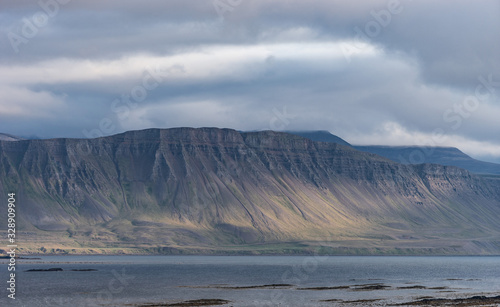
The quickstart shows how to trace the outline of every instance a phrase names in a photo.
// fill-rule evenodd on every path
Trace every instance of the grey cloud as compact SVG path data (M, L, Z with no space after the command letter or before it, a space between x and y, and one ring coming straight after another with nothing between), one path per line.
M225 76L215 75L209 78L171 79L149 92L147 99L131 111L129 119L121 120L111 108L112 101L127 93L140 81L142 75L121 75L95 80L28 83L17 85L34 92L47 91L64 98L65 108L51 110L55 117L35 120L0 114L0 132L25 135L83 137L82 131L96 129L103 118L112 119L116 132L129 127L135 128L181 126L213 125L249 130L269 128L277 113L285 108L295 117L287 119L283 129L326 129L341 135L369 135L386 122L396 122L408 130L429 134L436 128L444 128L447 133L498 145L499 128L496 123L500 110L499 87L480 108L462 120L459 129L450 128L453 123L443 120L443 114L474 92L479 83L478 76L494 75L494 80L500 80L500 4L496 1L471 2L467 1L442 2L401 0L402 13L391 15L389 24L369 41L379 49L376 53L368 56L353 56L350 61L328 58L287 58L278 54L248 65L248 72L235 71ZM243 1L220 19L212 1L117 1L90 1L74 0L60 7L59 12L26 44L20 45L20 53L13 52L7 34L11 32L18 33L24 17L29 17L42 9L31 1L1 2L0 10L0 66L35 66L42 62L64 58L103 62L144 54L150 56L166 56L191 52L205 52L207 46L264 46L279 43L351 43L356 37L355 27L363 29L376 19L372 13L387 10L388 1L373 1L353 4L346 1L284 1ZM196 111L201 106L212 107L203 115Z

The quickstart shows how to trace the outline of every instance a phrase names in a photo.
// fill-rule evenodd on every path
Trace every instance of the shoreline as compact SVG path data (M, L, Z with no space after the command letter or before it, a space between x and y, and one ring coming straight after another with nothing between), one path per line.
M270 253L249 254L241 253L186 253L176 254L146 253L18 253L15 258L20 260L31 259L37 259L32 257L55 256L59 256L63 257L68 256L208 256L218 257L221 256L246 257L252 256L259 257L261 256L266 257L315 257L396 257L468 257L500 257L500 254L354 254L326 254L304 253L303 254L297 253L290 254ZM8 255L0 254L0 261L12 258Z

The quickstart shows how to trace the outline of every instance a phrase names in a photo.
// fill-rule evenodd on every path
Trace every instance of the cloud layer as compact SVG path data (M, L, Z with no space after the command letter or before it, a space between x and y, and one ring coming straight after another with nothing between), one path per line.
M346 1L253 0L177 1L122 1L43 0L37 3L30 1L1 2L0 10L0 131L25 136L52 137L89 137L151 127L212 126L249 130L269 129L280 130L322 129L330 131L355 144L433 145L458 147L476 157L500 161L500 94L500 3L496 1L457 1L449 2L393 0L351 4Z

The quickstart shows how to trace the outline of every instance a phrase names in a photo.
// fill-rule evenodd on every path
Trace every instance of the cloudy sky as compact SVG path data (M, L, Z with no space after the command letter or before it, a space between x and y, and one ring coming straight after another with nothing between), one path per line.
M43 0L39 1L0 1L0 132L31 137L92 137L151 127L210 126L249 130L327 130L354 144L422 145L455 146L475 157L500 163L500 1L428 1L394 0L374 1L230 0L171 0L143 1L121 0Z

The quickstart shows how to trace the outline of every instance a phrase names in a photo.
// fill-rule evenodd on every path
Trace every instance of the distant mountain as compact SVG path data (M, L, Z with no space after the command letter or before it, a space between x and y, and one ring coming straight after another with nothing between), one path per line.
M0 141L16 141L23 140L23 138L18 137L8 134L0 133Z
M487 174L500 175L500 164L485 162L474 159L464 153L457 148L447 147L430 147L408 146L354 146L357 150L373 153L390 159L396 162L407 164L432 163L451 166L456 166L478 174Z
M500 181L477 176L456 167L425 164L419 165L403 165L373 154L358 151L348 146L314 141L294 135L269 131L244 133L228 129L204 128L177 128L134 131L96 139L65 139L27 140L16 142L0 141L0 195L16 193L18 235L23 244L18 247L22 253L56 252L63 253L260 253L403 254L500 254ZM6 197L0 197L0 210L7 210ZM0 219L0 229L6 229L6 219Z
M327 131L323 130L320 130L316 131L284 131L284 132L304 137L314 141L323 142L327 142L334 143L346 146L351 146L350 144L341 138L335 135L334 135Z
M353 146L344 140L334 135L327 131L286 131L289 133L305 137L314 141L329 142L349 146L361 151L376 154L402 164L415 164L430 163L451 166L456 166L477 174L496 175L500 175L500 164L481 161L472 158L456 148L450 147L435 147L413 146Z

